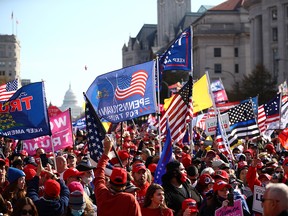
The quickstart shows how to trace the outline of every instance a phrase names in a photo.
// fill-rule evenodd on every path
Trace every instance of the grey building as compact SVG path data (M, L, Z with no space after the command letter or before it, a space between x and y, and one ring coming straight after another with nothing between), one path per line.
M15 35L0 35L0 84L3 84L20 77L20 51L21 47L19 41Z
M288 76L288 70L287 72L288 64L288 0L245 0L244 6L249 12L249 19L251 23L251 34L250 38L251 58L251 63L250 68L253 69L258 64L263 64L272 74L278 80L278 84L282 83L287 80Z

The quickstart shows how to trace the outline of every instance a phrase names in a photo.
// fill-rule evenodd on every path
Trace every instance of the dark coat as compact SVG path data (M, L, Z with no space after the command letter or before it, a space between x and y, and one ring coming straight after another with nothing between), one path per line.
M61 190L60 193L60 198L58 199L48 200L42 197L40 198L38 193L39 187L39 178L40 177L36 176L32 179L33 180L27 181L27 196L31 198L36 206L38 211L39 215L44 216L60 216L64 214L68 205L69 199L69 190L62 180L59 180Z

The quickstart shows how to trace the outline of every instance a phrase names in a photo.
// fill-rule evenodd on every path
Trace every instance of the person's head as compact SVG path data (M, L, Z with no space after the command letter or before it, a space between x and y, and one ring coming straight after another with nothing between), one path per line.
M45 150L42 148L37 148L36 151L35 157L36 155L36 157L40 157L41 154L45 154Z
M0 159L0 182L5 181L6 175L6 163L4 159Z
M76 167L77 170L84 173L83 174L82 177L81 175L82 181L86 184L90 184L88 183L92 182L93 178L93 169L97 168L96 167L91 165L90 161L88 159L84 159L82 160L81 160L79 164Z
M286 157L282 164L283 169L286 175L287 173L288 175L288 157Z
M164 201L164 190L162 186L158 184L152 183L148 188L145 197L143 207L146 208L150 206L156 207L158 206L162 207L166 207Z
M125 169L118 167L114 167L112 170L112 172L110 178L110 185L111 189L112 189L117 192L121 192L125 190L127 182L127 171Z
M288 186L283 183L269 183L266 187L266 189L262 198L263 215L266 216L270 216L279 215L283 210L287 210L288 208Z
M247 181L246 178L246 177L248 170L249 167L246 161L239 161L238 163L237 174L236 172L237 178L239 178L245 185Z
M67 158L67 166L70 168L75 168L76 166L77 158L75 154L73 153L68 153Z
M13 185L11 184L16 184L18 189L24 189L25 187L25 173L23 171L16 168L11 167L9 168L8 169L7 178L10 184Z
M213 189L214 181L214 179L208 174L202 174L201 176L200 174L199 180L197 184L197 188L198 190L201 194L207 196L205 195Z
M82 184L76 181L72 181L68 186L70 192L69 197L69 205L71 212L72 215L82 215L85 209L86 205L86 203L84 195L85 192L84 191Z
M260 174L258 178L262 185L262 186L266 186L269 182L270 184L270 182L272 178L272 176L266 173L262 174Z
M196 166L192 165L188 166L186 169L187 173L187 177L190 181L192 185L197 184L197 181L199 177L199 172Z
M79 181L79 182L81 181L81 177L84 173L83 172L79 172L76 168L70 168L66 170L63 174L63 180L65 181L66 185L67 185L73 181Z
M45 198L50 200L57 199L59 198L61 187L60 188L60 183L55 180L51 179L49 179L45 181L44 186L44 196Z
M136 185L136 186L140 187L144 185L147 181L148 176L147 175L146 167L144 163L135 163L134 165L133 163L132 170L132 176Z
M223 199L227 199L228 197L229 189L233 188L232 187L230 184L222 180L219 180L215 182L213 186L213 190L215 194L219 197Z
M36 207L34 203L29 197L24 197L26 198L21 198L17 200L15 207L14 206L12 216L23 216L27 215L32 216L38 216L38 212Z
M182 210L183 212L187 211L187 208L189 208L190 216L198 215L199 211L197 206L197 202L193 199L190 198L186 199L182 202Z
M57 172L60 173L64 172L67 168L67 162L65 158L66 157L61 156L57 156L56 159Z

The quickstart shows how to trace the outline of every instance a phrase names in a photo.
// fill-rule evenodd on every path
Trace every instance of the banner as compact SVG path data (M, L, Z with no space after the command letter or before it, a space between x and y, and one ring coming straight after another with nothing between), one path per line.
M215 216L243 216L243 211L241 201L240 199L234 201L234 206L227 206L221 207L215 211Z
M54 117L60 114L61 113L63 112L56 106L54 106L50 105L48 108L48 116L50 117Z
M23 141L23 149L26 150L29 155L34 155L37 148L42 147L45 151L46 152L52 152L52 142L54 146L54 151L55 151L66 148L67 147L73 145L73 139L71 126L71 122L69 109L65 111L54 117L50 117L50 125L52 132L52 136L44 136L37 138L32 139Z
M47 111L47 107L43 82L37 82L26 85L17 90L14 94L8 101L4 102L0 102L0 136L7 137L19 140L25 140L34 138L39 137L45 135L51 135L51 132L48 117Z
M205 120L205 131L206 135L214 135L216 134L217 124L217 117L210 117ZM229 117L228 114L225 114L221 115L221 122L223 126L223 128L226 132L229 131L230 131Z
M155 73L154 61L150 61L145 63L125 68L101 75L96 78L89 88L86 93L87 96L100 118L103 118L109 122L116 123L136 118L145 115L156 112L156 102L155 81L154 77Z
M265 188L263 187L259 187L261 186L254 185L253 202L253 208L252 206L253 211L260 212L258 213L263 213L262 200L263 194L264 196Z

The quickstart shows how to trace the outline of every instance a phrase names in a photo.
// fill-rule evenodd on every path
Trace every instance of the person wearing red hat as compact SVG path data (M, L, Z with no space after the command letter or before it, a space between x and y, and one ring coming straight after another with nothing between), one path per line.
M70 168L66 170L63 175L63 180L65 181L66 185L67 185L73 181L79 181L80 183L81 179L81 176L84 175L84 172L80 172L75 168Z
M265 148L268 154L273 155L277 154L276 153L276 151L274 145L275 144L269 143L265 146Z
M197 206L197 202L193 199L189 198L187 199L185 199L182 203L182 210L183 214L181 212L181 216L184 215L182 216L197 216L199 215L199 211Z
M158 215L165 216L173 216L173 214L172 209L168 208L165 203L164 189L163 188L161 185L153 183L148 188L145 197L143 205L142 209L141 207L142 216L160 216Z
M102 156L98 162L97 167L94 171L95 178L93 183L95 188L94 191L96 197L97 203L97 214L103 216L119 215L123 215L136 216L141 215L141 210L139 204L136 199L132 194L123 192L125 190L127 182L127 172L125 169L118 167L114 167L111 174L110 179L109 186L108 188L105 179L105 168L109 160L108 155L111 149L113 144L109 137L106 136L103 143L104 149Z
M213 191L214 193L212 197L208 200L206 200L201 207L200 211L200 215L210 216L214 216L216 210L221 207L223 206L227 206L228 204L228 194L229 194L232 187L230 184L222 180L219 180L215 182L213 186Z
M132 175L133 179L132 181L135 186L141 189L137 191L137 200L141 206L143 205L146 193L147 190L150 185L150 184L148 181L148 175L145 164L143 163L134 163L132 167Z
M41 161L38 164L37 169L36 176L27 182L27 196L31 198L37 208L39 215L43 216L60 215L64 215L65 211L68 206L69 196L69 189L65 184L63 180L57 178L57 176L43 168ZM39 187L41 175L44 171L46 173L45 178L48 178L44 183L44 192L43 197L39 197Z
M201 176L200 174L199 180L196 186L197 192L198 190L200 194L201 192L202 197L205 198L208 196L212 195L211 191L213 190L214 180L209 174L202 174Z

